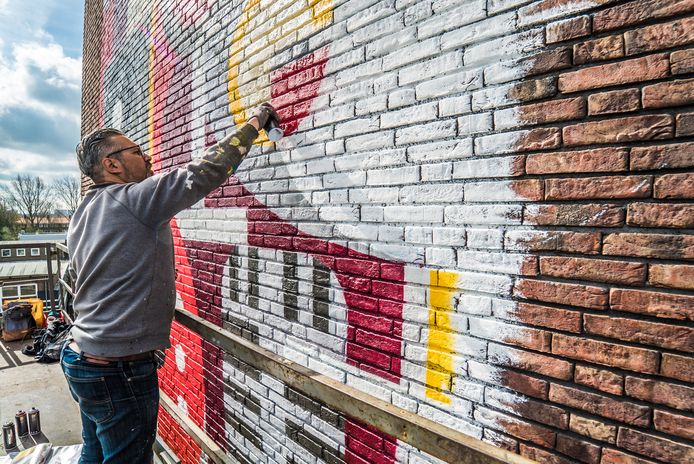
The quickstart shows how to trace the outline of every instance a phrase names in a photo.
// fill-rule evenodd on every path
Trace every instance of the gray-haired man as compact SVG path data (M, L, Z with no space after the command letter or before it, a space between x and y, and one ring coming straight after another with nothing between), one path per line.
M154 351L168 348L175 301L175 278L173 240L169 222L175 214L191 206L223 183L237 168L269 118L279 119L271 105L264 104L255 109L248 123L206 151L203 157L169 173L153 175L150 158L138 146L118 130L100 129L86 136L76 148L81 171L94 181L72 218L68 233L70 264L76 275L74 307L76 318L71 334L72 338L62 351L61 364L72 394L79 404L83 427L83 448L80 463L151 463L157 420L159 394Z

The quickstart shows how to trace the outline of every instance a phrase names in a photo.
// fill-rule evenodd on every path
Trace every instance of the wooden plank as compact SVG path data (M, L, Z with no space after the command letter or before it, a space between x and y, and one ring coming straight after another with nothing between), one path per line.
M530 464L534 462L516 454L496 447L403 409L302 366L220 328L209 322L186 311L176 309L175 320L227 352L253 367L267 373L295 389L337 411L375 427L382 431L403 441L422 451L445 461L466 464Z
M201 448L206 455L216 464L239 464L238 461L227 455L224 450L211 440L205 432L196 425L193 421L183 414L172 400L160 389L160 404L178 423L193 439Z

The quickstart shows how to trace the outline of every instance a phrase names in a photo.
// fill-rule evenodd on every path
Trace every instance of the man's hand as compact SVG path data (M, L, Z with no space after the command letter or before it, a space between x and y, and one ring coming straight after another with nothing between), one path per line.
M258 130L262 129L266 125L269 118L274 118L279 124L280 120L279 116L271 104L265 102L252 110L248 122L252 125Z

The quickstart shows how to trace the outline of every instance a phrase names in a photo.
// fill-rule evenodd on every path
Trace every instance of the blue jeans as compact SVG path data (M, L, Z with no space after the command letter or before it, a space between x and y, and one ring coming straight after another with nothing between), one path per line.
M153 446L156 434L159 398L157 367L154 360L116 361L106 364L92 363L82 358L66 344L61 353L61 366L67 380L73 398L78 402L81 415L83 444L80 464L149 464L153 462Z

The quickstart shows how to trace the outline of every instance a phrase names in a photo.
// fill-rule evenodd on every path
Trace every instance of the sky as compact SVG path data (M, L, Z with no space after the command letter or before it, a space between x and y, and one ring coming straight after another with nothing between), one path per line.
M0 0L0 185L19 174L35 174L48 182L61 175L70 174L77 176L79 172L74 150L80 136L80 107L83 19L83 0Z

